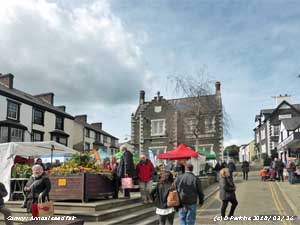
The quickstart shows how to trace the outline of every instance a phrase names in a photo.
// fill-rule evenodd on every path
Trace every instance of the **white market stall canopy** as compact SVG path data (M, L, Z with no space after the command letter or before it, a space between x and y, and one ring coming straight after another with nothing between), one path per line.
M33 157L48 156L51 154L51 150L53 150L53 154L58 155L74 154L79 152L53 141L48 141L46 142L12 142L8 143L0 144L0 173L1 181L5 186L9 194L4 200L8 200L10 192L10 187L11 169L14 163L15 156L19 155L23 157Z

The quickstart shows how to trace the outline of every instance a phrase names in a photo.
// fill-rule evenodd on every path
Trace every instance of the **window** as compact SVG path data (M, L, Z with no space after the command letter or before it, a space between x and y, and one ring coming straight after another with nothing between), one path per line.
M151 120L151 136L156 136L165 135L165 119L159 119L155 120Z
M84 151L89 151L90 149L90 143L88 143L86 142L84 147Z
M215 131L215 117L207 117L209 118L205 118L205 131L206 133L210 133Z
M280 130L280 126L273 126L273 135L275 136L279 136Z
M44 133L40 131L33 131L32 134L32 141L34 142L43 141L44 137Z
M107 136L104 136L103 134L103 142L106 143L107 143Z
M184 121L185 128L185 132L186 134L190 134L193 133L196 128L196 120L192 118L185 118Z
M56 135L52 134L51 140L56 141L56 142L64 145L67 146L68 142L68 138L64 136Z
M10 128L11 130L10 141L13 142L22 142L23 138L23 130L16 128Z
M90 130L86 128L85 131L85 136L89 138L90 136Z
M57 116L56 119L56 129L63 130L64 128L64 121L62 117Z
M33 114L33 123L35 124L44 125L44 112L40 110L36 109L34 109Z
M8 119L19 120L19 110L20 104L10 101L8 101L7 104L8 104L7 107L7 117Z
M0 143L4 143L8 142L8 127L4 126L1 126L0 129Z
M98 142L101 142L100 138L100 134L98 133L96 133L96 138L94 139Z

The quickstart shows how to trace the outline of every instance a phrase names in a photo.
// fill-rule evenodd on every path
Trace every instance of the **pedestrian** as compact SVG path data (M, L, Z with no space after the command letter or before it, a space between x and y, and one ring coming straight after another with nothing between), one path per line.
M5 207L4 200L3 198L7 196L8 194L7 190L6 189L4 184L0 182L0 214L1 212L4 216L4 220L6 225L11 225L13 224L12 219L11 221L8 217L12 216L11 215L11 211L7 208Z
M269 177L271 181L275 181L276 179L276 171L274 167L273 169L272 165L269 170Z
M267 170L263 168L260 170L260 172L261 180L264 181L266 181L267 175Z
M176 165L174 168L174 172L175 172L179 175L186 173L185 172L185 167L181 161L179 160L177 160Z
M284 182L283 171L285 166L284 165L284 164L280 158L277 162L276 167L277 171L276 171L278 175L278 179L279 183L281 179L283 183Z
M166 166L166 170L168 171L172 171L174 168L174 161L173 160L169 160Z
M216 175L216 182L220 181L219 180L220 173L221 167L221 165L218 160L214 168Z
M288 174L288 182L291 184L295 183L294 182L294 172L296 169L295 162L294 164L293 160L289 159L288 160L286 167Z
M185 169L185 173L176 178L175 183L180 197L181 203L181 205L179 209L179 219L180 225L194 225L196 220L197 200L198 197L199 201L199 205L202 206L204 200L204 196L200 179L193 174L193 165L189 163L188 162Z
M274 158L274 160L272 162L271 167L275 169L275 181L277 178L277 164L278 158Z
M127 177L132 178L132 180L136 177L136 173L134 164L133 159L133 154L129 151L125 145L123 145L120 147L120 151L123 152L122 157L121 155L120 162L118 168L117 173L119 180L120 180ZM126 189L128 188L124 189L124 197L126 198L130 198L130 189Z
M33 174L30 178L26 184L24 190L27 194L27 212L32 214L33 217L39 217L38 212L37 205L39 197L41 197L43 202L44 202L46 198L49 200L49 193L51 188L51 184L50 180L43 170L42 166L37 164L32 167L32 170Z
M147 158L145 154L141 154L140 156L140 160L136 167L136 170L139 181L139 185L142 199L145 204L150 203L152 203L152 201L150 197L150 193L152 189L152 183L153 185L152 176L154 172L154 167L151 161Z
M167 199L169 191L172 190L173 178L173 176L171 172L167 171L166 172L161 174L159 180L159 181L155 188L152 190L150 194L152 199L155 203L156 207L156 213L159 217L159 225L166 225L164 224L173 225L175 211L174 207L168 207L167 204Z
M233 161L234 160L230 160L230 163L229 161L227 168L228 166L229 172L231 177L233 177L233 172L236 171L236 167Z
M112 179L113 187L113 193L114 191L113 197L114 199L118 199L119 187L119 180L117 175L117 171L118 165L116 158L114 156L110 156L110 157L109 161L105 163L105 165L104 169L108 170L112 172L113 180Z
M230 174L229 169L225 168L220 171L220 199L222 200L221 215L223 218L225 217L226 209L228 205L229 201L231 203L231 207L228 217L234 216L234 212L238 204L235 193L236 189L232 176Z
M45 165L44 165L41 158L37 158L35 164L36 166L36 164L42 166L44 173L47 169Z
M243 174L243 178L244 180L248 180L248 174L250 166L248 161L243 161L242 168Z

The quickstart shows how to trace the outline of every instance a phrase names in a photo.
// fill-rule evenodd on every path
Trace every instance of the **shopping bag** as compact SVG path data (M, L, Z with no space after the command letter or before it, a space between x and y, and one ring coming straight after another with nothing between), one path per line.
M133 187L133 181L131 177L125 177L124 179L123 177L121 181L122 185L122 189L132 189Z
M40 195L38 199L38 211L39 217L44 217L53 216L54 212L53 202L52 201L48 201L47 197L45 198L45 202L42 202L42 196Z
M31 208L32 216L35 217L39 217L38 208L38 204L34 203L32 203Z
M179 195L176 189L176 186L174 185L171 186L175 188L172 188L170 189L167 197L167 205L168 207L172 207L179 206L180 204Z

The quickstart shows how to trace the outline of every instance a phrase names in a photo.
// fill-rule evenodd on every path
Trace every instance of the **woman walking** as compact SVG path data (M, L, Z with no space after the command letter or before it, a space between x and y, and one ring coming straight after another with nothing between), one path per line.
M229 201L231 203L231 207L228 217L230 217L234 215L234 212L238 204L235 193L236 189L233 179L230 175L228 168L225 168L220 171L220 199L222 200L221 215L223 217L225 217L226 209L228 205Z
M156 214L159 215L159 225L173 225L174 217L175 212L174 207L168 207L167 204L167 199L170 188L171 189L173 181L173 175L168 171L164 172L166 173L162 173L159 182L155 188L151 191L151 196L156 205Z

